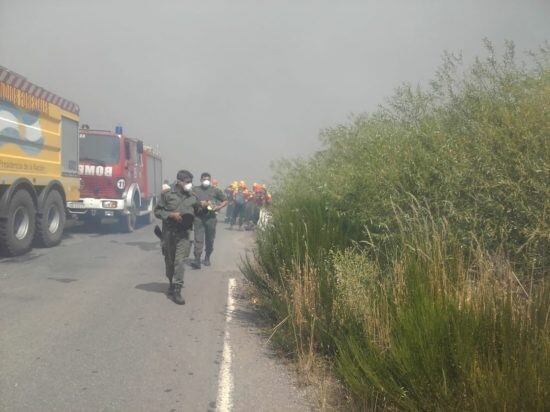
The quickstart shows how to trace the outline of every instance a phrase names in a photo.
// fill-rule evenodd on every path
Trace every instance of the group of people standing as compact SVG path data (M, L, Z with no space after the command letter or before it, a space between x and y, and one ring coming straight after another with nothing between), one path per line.
M264 185L254 184L251 192L244 181L234 182L223 191L217 187L217 183L208 172L201 173L199 185L193 185L193 174L186 170L180 170L177 174L175 182L171 185L165 182L159 200L154 209L155 216L162 220L162 229L157 226L155 232L161 240L165 264L166 275L169 281L168 294L176 304L186 304L181 292L184 280L185 267L187 263L194 269L201 269L202 265L210 266L216 234L217 215L220 210L227 206L226 219L231 229L237 224L239 228L253 229L258 222L261 208L271 203L271 198ZM189 258L191 251L190 231L193 230L193 258Z
M225 189L225 193L228 203L225 222L230 224L230 229L237 225L239 229L245 228L247 230L253 230L256 226L260 218L261 209L271 204L272 199L265 185L257 183L252 184L252 190L249 190L245 181L235 181Z

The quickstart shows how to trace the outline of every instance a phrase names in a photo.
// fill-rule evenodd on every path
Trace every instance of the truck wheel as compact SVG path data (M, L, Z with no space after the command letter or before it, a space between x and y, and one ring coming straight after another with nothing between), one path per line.
M136 208L134 203L132 201L132 203L129 209L129 213L125 215L120 216L120 220L119 220L122 231L126 233L130 233L134 231L135 229L136 222L137 218Z
M8 208L8 217L5 219L0 219L0 243L5 250L12 256L24 254L32 248L32 243L35 233L36 211L32 197L26 190L19 190L13 196L10 201Z
M40 244L46 247L50 247L60 244L65 224L66 218L65 210L62 195L56 190L52 190L47 196L43 209L37 220L37 235Z
M155 206L155 201L153 197L150 201L152 208L151 207L151 212L143 216L142 220L145 225L149 225L153 223L154 218L154 214L153 210Z

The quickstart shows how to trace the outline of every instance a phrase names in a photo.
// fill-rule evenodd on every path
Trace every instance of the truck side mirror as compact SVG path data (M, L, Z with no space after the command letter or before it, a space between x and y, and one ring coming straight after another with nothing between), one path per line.
M138 154L142 154L144 152L144 148L143 143L142 141L138 141L137 144L137 150Z

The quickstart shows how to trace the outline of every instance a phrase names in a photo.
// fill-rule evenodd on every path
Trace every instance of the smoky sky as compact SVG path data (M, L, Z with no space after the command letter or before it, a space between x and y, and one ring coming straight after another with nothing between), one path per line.
M426 84L439 64L443 51L462 52L466 61L482 51L482 40L485 36L500 46L506 39L515 41L518 50L533 49L550 37L550 2L541 0L447 1L442 0L364 1L235 0L231 1L43 0L0 0L0 64L27 77L31 81L79 104L81 109L81 121L93 128L112 129L120 123L127 133L159 148L163 155L165 177L172 178L179 168L188 168L196 174L207 170L224 182L232 180L265 181L271 178L270 162L285 157L307 156L320 148L319 130L346 121L351 114L375 110L400 83Z

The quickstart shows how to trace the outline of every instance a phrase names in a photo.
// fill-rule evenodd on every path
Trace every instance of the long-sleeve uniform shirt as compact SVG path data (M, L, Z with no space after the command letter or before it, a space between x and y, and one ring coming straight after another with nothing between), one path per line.
M183 215L186 214L195 215L195 213L200 207L200 203L197 197L191 192L185 192L176 188L162 194L161 195L159 201L155 207L154 212L156 217L163 220L166 229L174 231L185 231L186 229L179 223L174 220L169 218L170 213L177 212Z

